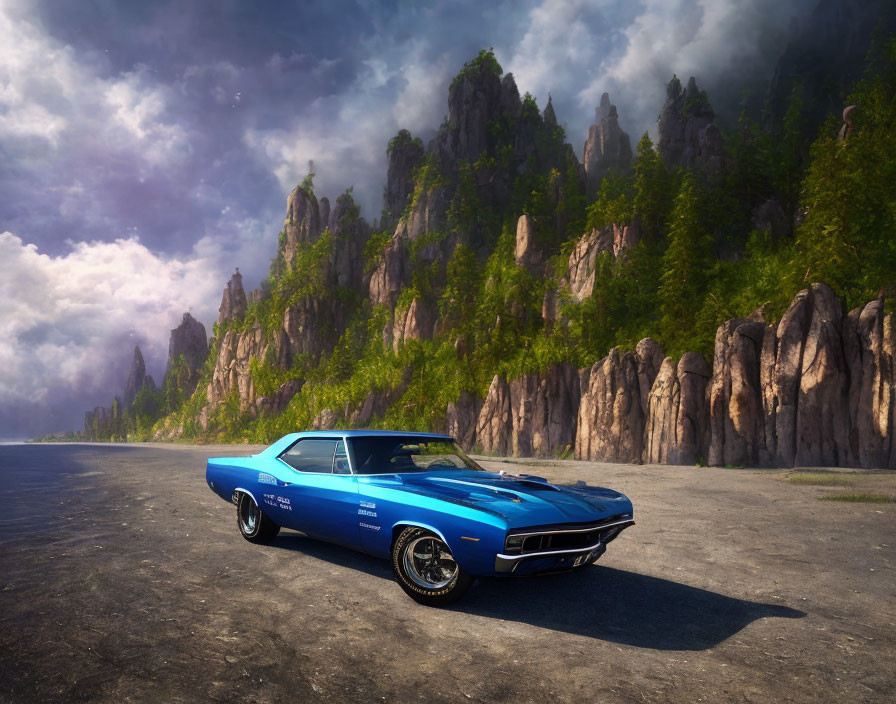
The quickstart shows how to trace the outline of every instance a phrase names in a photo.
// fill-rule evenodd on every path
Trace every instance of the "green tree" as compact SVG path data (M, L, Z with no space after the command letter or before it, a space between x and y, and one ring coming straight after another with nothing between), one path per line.
M706 287L708 271L712 261L712 238L708 233L702 189L696 176L689 171L684 177L675 201L669 225L668 246L663 257L663 270L658 294L662 318L661 325L663 336L667 343L686 340L693 325L695 315L701 305L701 295Z
M183 355L179 355L169 364L163 385L160 404L165 413L170 413L180 407L186 398L186 389L189 383L190 375L190 370Z
M890 41L889 65L876 77L862 82L848 102L857 105L851 117L855 129L842 141L836 134L837 123L831 120L811 149L811 164L804 182L801 203L807 215L796 236L797 254L794 273L800 285L819 280L827 282L852 306L861 305L880 290L896 283L896 142L896 37Z
M640 218L645 234L649 237L658 238L665 228L671 205L673 179L661 157L654 148L646 131L637 144L637 153L634 165L634 195L632 204L634 215Z
M804 172L807 154L807 146L804 107L801 85L795 84L788 101L788 106L783 119L782 132L779 138L775 140L767 157L773 165L772 170L775 190L781 196L786 208L791 211L796 206L799 195L800 182Z
M632 179L614 174L608 174L602 181L593 204L588 208L587 229L602 228L612 223L623 224L630 222L633 216L632 189Z

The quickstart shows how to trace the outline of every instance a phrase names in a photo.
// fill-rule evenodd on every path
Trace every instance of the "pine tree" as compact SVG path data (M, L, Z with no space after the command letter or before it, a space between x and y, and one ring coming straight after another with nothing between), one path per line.
M645 234L649 237L658 238L665 226L669 211L672 188L672 178L661 157L655 150L649 135L645 132L637 146L637 152L634 168L634 191L633 208L635 216L640 217Z
M695 316L701 305L701 297L706 285L709 266L712 260L712 238L708 235L702 189L693 173L687 172L675 200L669 225L668 246L663 257L663 271L658 294L662 318L661 326L667 345L677 347L673 342L683 342L693 325Z
M848 102L857 105L851 118L853 129L842 141L835 134L836 122L832 121L812 147L810 168L804 181L801 203L807 218L797 232L797 254L795 275L801 285L821 280L831 285L850 307L863 304L880 290L896 284L896 160L893 156L896 151L896 37L890 43L890 64L880 74L861 83Z

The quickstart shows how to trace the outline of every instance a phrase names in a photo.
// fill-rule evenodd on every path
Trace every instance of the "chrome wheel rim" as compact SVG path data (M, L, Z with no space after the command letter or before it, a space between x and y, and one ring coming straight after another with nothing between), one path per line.
M431 536L423 536L411 541L405 549L403 557L403 565L409 578L419 586L428 589L440 589L447 586L457 578L459 568L446 544L439 538Z
M244 532L249 535L255 532L259 517L259 510L250 497L244 495L242 500L241 513L241 525Z

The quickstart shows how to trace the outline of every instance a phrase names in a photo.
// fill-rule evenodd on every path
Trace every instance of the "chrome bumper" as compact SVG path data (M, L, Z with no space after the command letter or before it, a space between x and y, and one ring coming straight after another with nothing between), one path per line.
M569 567L576 567L594 560L605 552L607 543L616 538L624 529L634 525L634 520L629 519L612 523L599 528L620 528L608 541L601 540L590 546L571 549L536 552L515 555L497 554L495 561L495 573L513 573L522 562L535 559L555 558L561 562L560 568L565 567L567 562Z

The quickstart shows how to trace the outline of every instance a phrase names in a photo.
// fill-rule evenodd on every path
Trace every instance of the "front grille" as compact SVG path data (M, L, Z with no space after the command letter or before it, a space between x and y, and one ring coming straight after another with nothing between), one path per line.
M544 526L525 529L516 529L507 536L505 543L505 555L523 555L535 553L569 551L589 548L599 543L606 543L615 538L621 530L631 524L631 515L619 514L592 524L583 524L559 526Z

